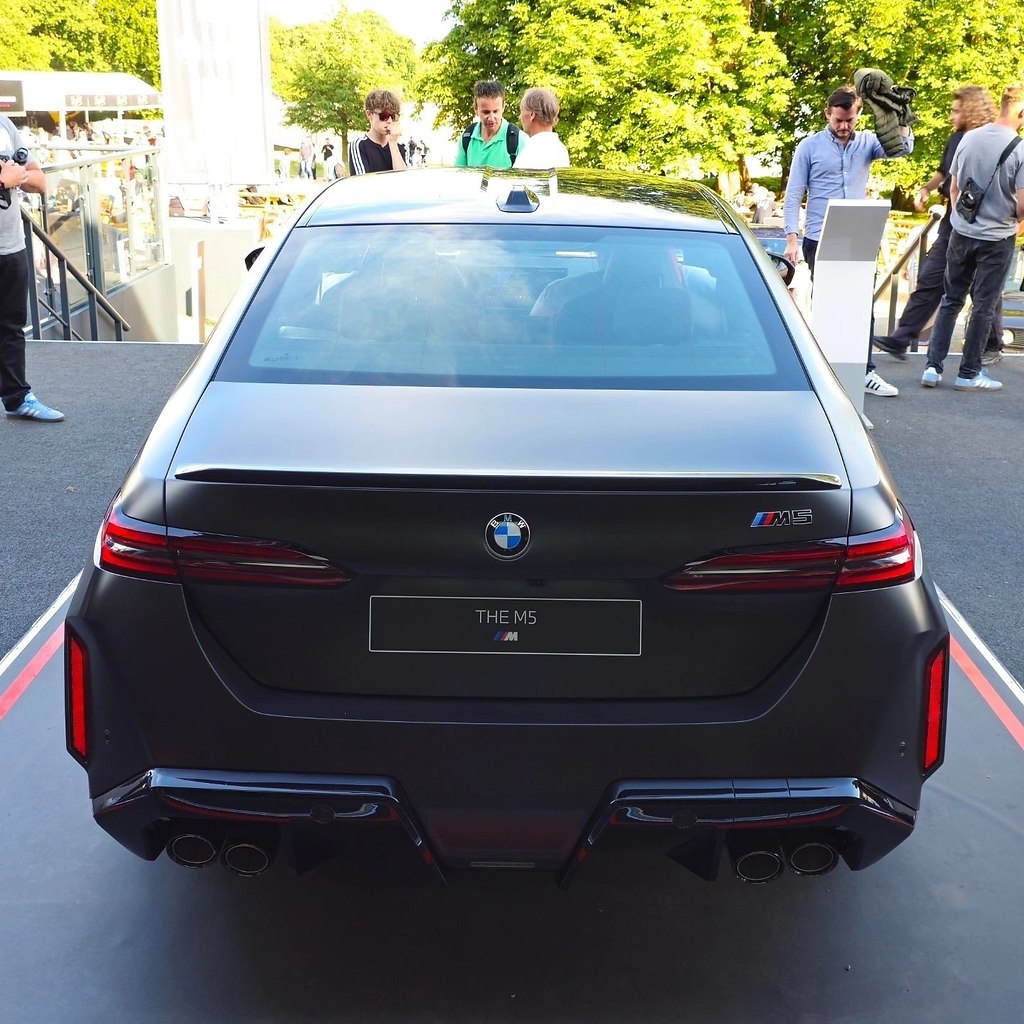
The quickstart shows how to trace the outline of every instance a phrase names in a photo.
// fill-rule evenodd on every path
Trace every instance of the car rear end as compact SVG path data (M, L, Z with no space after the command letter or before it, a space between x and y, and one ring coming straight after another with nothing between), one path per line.
M218 858L240 874L258 874L282 850L296 866L388 852L434 874L467 867L546 869L566 882L591 853L640 843L665 852L703 877L714 878L724 851L745 880L874 863L912 831L923 780L942 762L946 632L913 528L852 412L791 309L784 287L751 241L699 191L686 192L695 214L542 197L528 216L475 197L444 209L340 205L307 215L268 262L236 325L226 325L174 396L109 511L68 618L69 749L88 769L96 820L133 852L199 867Z

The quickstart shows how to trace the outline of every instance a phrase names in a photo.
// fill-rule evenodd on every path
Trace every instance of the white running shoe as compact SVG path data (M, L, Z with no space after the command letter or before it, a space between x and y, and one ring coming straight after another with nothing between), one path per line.
M984 371L972 378L965 378L958 376L954 383L954 390L964 392L994 392L1002 389L1003 384L989 377Z
M899 392L898 388L885 381L876 371L872 370L866 374L865 383L865 393L872 394L882 397L891 397L898 396Z

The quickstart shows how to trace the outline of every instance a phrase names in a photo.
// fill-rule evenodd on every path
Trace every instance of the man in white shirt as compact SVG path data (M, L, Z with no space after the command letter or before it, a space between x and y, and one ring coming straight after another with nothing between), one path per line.
M544 88L531 88L523 95L520 106L520 121L528 138L515 160L515 169L545 169L570 166L569 152L553 130L559 119L559 101L552 90Z

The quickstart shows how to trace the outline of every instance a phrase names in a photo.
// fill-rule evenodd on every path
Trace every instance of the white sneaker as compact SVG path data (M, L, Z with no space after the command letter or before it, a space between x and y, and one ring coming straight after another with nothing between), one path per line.
M876 371L872 370L866 374L865 383L865 393L872 394L882 397L891 397L898 396L899 392L898 388L890 384L880 377Z
M984 371L972 378L965 378L958 376L954 383L954 390L964 392L964 391L981 392L997 391L1002 389L1002 383L991 378Z

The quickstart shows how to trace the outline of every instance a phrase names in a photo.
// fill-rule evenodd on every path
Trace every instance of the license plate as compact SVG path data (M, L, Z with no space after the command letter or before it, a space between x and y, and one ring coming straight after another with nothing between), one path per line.
M538 655L637 657L641 655L642 607L641 600L609 599L512 599L489 597L429 597L373 595L370 599L369 651L383 653Z

